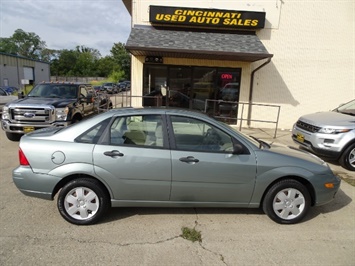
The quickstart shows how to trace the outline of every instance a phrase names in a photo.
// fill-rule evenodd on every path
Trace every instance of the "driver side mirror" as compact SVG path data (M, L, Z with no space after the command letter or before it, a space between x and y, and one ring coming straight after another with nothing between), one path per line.
M24 92L19 92L18 95L18 99L24 98Z
M233 154L236 155L240 154L244 154L245 149L244 148L241 144L237 143L233 144Z

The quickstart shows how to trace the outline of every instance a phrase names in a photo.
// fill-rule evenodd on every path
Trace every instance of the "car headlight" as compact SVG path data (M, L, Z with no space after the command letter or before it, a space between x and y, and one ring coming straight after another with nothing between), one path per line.
M2 118L3 120L8 119L10 119L9 108L6 106L4 106L2 110Z
M319 131L319 133L330 134L336 134L349 132L352 129L343 129L327 128L321 128Z
M57 108L56 111L56 120L65 120L63 121L67 120L67 116L69 111L68 107L64 107L66 108Z

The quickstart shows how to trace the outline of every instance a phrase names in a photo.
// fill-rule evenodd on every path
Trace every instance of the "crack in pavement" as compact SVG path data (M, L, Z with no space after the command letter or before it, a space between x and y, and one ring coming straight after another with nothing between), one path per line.
M199 242L200 247L204 250L213 254L219 257L220 261L223 262L224 265L228 265L224 260L224 259L223 255L219 253L209 249L207 247L203 246L202 242L203 241ZM196 217L194 229L196 229L196 227L200 225L198 221L199 218L198 213L196 208L194 208Z

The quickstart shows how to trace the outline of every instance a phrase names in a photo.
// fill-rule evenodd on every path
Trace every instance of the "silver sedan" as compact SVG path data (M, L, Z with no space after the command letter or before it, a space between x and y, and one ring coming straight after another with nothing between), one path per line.
M146 206L151 207L231 207L260 208L275 222L286 224L297 223L305 217L310 207L327 203L333 199L340 187L340 179L334 175L326 163L317 157L307 152L275 144L271 145L244 135L234 129L203 114L186 110L164 109L140 109L128 108L108 111L66 128L46 129L35 131L22 137L19 144L19 167L13 170L13 180L18 189L26 195L52 200L58 192L57 203L58 209L63 218L72 224L85 225L95 223L104 216L110 207Z

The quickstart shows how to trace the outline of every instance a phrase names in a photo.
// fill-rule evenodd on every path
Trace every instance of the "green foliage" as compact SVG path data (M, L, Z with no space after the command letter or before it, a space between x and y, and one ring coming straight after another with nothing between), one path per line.
M41 41L40 37L34 33L28 32L18 29L10 38L0 38L0 52L22 56L37 60L41 60L50 63L50 70L52 75L61 76L78 76L83 77L87 76L100 77L107 77L114 82L124 79L130 79L131 58L123 43L115 43L112 48L110 56L101 57L100 52L96 49L90 48L83 45L77 46L73 49L69 50L65 49L61 50L48 49L44 41Z
M122 71L124 70L120 70L118 71L113 71L109 76L109 80L113 82L118 83L120 79L121 81L125 75L126 74Z
M199 241L197 242L202 242L202 239L201 232L196 230L195 228L182 227L182 234L181 236L185 239L194 242Z
M21 29L17 29L11 37L7 38L0 38L0 51L6 53L18 55L37 60L42 59L42 52L46 47L46 43L41 40L39 36L32 32L26 32Z
M126 79L130 80L131 72L131 68L130 70L131 64L131 60L130 55L127 51L124 44L119 42L120 43L115 43L110 51L114 60L120 67L123 70L125 74L124 79Z

